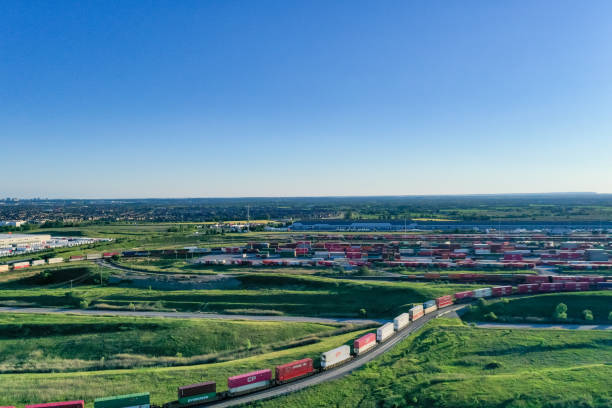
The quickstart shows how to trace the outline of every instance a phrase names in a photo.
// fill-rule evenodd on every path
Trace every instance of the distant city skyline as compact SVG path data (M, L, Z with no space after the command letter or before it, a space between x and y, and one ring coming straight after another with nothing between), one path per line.
M391 196L561 192L566 191L612 193L612 80L611 3L606 1L471 2L271 1L247 2L227 1L81 2L0 2L0 148L4 172L0 182L0 197L95 198Z

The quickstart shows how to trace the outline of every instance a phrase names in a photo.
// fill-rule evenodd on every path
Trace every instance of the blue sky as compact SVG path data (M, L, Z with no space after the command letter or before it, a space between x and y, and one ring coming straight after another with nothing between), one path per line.
M37 197L178 197L441 194L573 191L612 192L612 2L606 1L235 1L0 1L0 148L4 172L0 182L0 196Z

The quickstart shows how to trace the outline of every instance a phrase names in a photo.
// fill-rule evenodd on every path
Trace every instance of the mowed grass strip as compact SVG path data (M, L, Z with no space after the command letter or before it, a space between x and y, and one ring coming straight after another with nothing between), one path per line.
M407 339L391 351L350 376L283 397L253 405L259 407L277 407L292 408L332 406L337 407L495 407L608 407L612 405L610 381L612 373L612 339L609 332L595 331L496 330L475 328L464 325L458 320L436 319L415 336Z
M93 399L97 397L151 391L151 403L159 405L177 399L177 387L203 381L216 381L219 392L227 389L227 377L255 370L268 368L273 369L276 365L307 357L318 358L321 353L343 344L347 344L368 330L359 330L354 332L326 338L317 343L227 362L180 367L148 368L125 370L112 370L69 373L21 374L0 374L0 405L10 405L40 402L85 399L87 407L93 407Z

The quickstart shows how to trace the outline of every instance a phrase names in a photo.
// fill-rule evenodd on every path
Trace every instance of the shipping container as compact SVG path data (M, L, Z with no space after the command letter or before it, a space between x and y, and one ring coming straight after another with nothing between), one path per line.
M528 283L547 283L551 282L550 278L552 277L550 276L536 275L526 275L525 278L525 282Z
M0 265L0 272L8 272L9 270L9 265Z
M474 295L472 296L475 298L483 298L492 296L492 289L490 288L479 288L481 289L477 289L473 290Z
M589 282L591 283L604 282L604 279L605 280L603 276L581 276L577 277L576 281L581 282Z
M474 297L474 292L472 291L465 291L461 292L458 292L454 294L455 301L468 300Z
M84 400L76 400L75 401L55 402L50 403L32 404L26 404L24 408L84 408Z
M564 284L564 288L562 288L566 291L586 291L590 290L590 285L592 285L588 282L565 282Z
M440 308L445 307L453 304L453 299L452 295L446 295L436 299L436 303L439 309Z
M47 263L50 264L55 264L64 262L64 259L60 257L54 257L56 258L51 258L47 259Z
M98 398L94 400L94 408L126 408L130 407L145 408L150 408L150 395L147 391L146 393L140 393L130 394L115 396L108 397Z
M13 264L13 269L21 269L25 268L30 267L30 262L28 261L24 261L22 262L17 262Z
M265 369L230 377L228 379L228 389L230 395L234 395L248 391L252 391L252 390L266 387L270 384L272 377L272 373L270 369Z
M532 283L534 284L521 284L517 285L517 290L519 294L531 293L535 293L539 292L539 288L540 284L536 283Z
M118 256L120 254L117 252L106 252L102 254L103 258L110 258L116 255ZM194 249L189 252L195 252L197 249L198 248L194 248Z
M394 325L394 330L399 331L408 326L410 321L410 317L409 313L403 313L395 317L393 321Z
M424 314L435 312L437 309L436 301L434 300L430 300L423 303L423 310Z
M74 256L70 256L69 261L70 262L80 261L85 259L85 257L84 256L72 255Z
M414 321L423 316L423 307L422 305L419 305L412 307L408 312L410 316L410 320L413 321Z
M440 279L440 274L438 273L425 273L424 276L425 279L432 280L436 280Z
M96 254L87 254L86 257L87 260L92 260L101 259L102 257L102 255L98 253L94 253Z
M384 342L394 334L394 327L393 323L387 323L377 329L376 336L376 340L379 342Z
M313 360L310 358L303 359L280 365L275 367L275 378L277 383L282 383L300 378L314 373Z
M612 290L612 282L597 282L597 289L602 290Z
M321 368L326 370L350 360L351 356L350 351L350 346L344 345L323 353L322 352L321 359Z
M197 402L208 401L216 399L216 382L203 382L200 383L184 386L178 388L178 402L182 404L187 404Z
M539 291L542 292L555 292L562 291L564 286L564 283L558 282L556 283L544 283L540 284Z
M492 288L492 296L497 297L511 295L513 290L512 286L498 286Z
M40 259L38 260L33 260L31 263L32 266L38 266L43 265L45 264L45 260L44 259Z
M353 349L354 355L358 355L362 354L376 346L376 342L377 338L375 333L368 333L360 337L354 341Z

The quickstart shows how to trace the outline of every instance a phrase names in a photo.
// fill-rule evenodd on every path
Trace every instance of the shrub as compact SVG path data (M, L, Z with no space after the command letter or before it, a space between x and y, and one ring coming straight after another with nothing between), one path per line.
M490 312L484 315L484 317L488 320L497 320L498 318L494 312Z
M84 309L88 308L89 306L89 302L86 300L84 299L79 302L79 308Z
M566 320L567 318L567 307L568 306L563 303L559 303L556 307L553 316L556 320Z
M608 320L611 321L612 321L612 312L611 310L608 316Z
M589 321L593 321L593 314L591 310L586 309L582 311L582 313L584 320Z
M367 313L366 309L363 308L359 310L359 314L364 317L368 316L367 315ZM611 315L612 317L612 313L611 311Z

